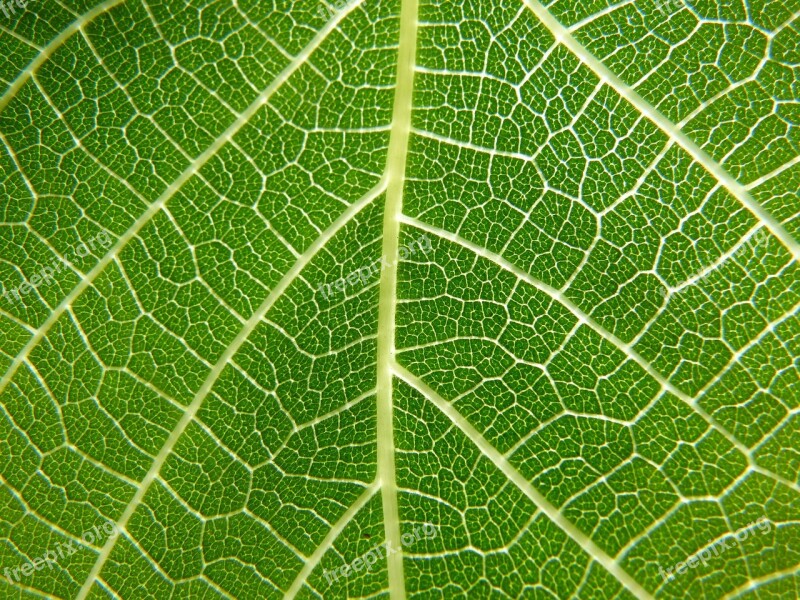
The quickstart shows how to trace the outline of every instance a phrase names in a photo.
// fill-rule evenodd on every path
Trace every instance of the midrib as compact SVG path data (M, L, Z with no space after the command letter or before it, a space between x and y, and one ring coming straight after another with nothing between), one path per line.
M401 6L397 74L392 123L386 169L387 185L383 229L383 255L392 266L383 270L381 275L378 317L377 362L377 476L381 486L381 491L386 543L399 552L387 554L387 563L390 598L394 600L405 599L405 588L396 483L394 457L392 378L392 367L395 348L395 332L396 292L400 218L402 207L403 188L410 131L418 4L417 0L402 0Z

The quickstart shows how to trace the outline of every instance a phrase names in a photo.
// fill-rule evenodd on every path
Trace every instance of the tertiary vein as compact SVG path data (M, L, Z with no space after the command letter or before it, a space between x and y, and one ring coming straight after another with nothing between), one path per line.
M4 391L10 381L31 352L47 334L52 327L79 296L84 292L127 245L180 189L193 176L230 141L269 100L285 81L301 66L305 63L310 55L327 37L343 18L364 0L357 0L340 13L319 32L309 44L237 118L214 142L187 167L117 240L110 249L63 299L43 323L35 332L15 358L0 381L0 395Z

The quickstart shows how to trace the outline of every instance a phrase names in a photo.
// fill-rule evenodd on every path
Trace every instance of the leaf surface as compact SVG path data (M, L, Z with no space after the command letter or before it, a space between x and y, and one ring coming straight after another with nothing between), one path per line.
M800 2L617 1L359 0L343 3L257 1L32 0L0 23L5 60L0 70L0 378L0 597L47 598L795 598L800 596L800 273Z

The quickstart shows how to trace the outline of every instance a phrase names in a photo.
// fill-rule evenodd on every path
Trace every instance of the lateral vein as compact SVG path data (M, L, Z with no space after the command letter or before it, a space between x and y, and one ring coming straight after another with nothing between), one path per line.
M515 484L544 514L573 540L584 549L591 558L601 565L610 573L630 592L636 597L643 600L653 597L614 560L573 524L539 492L535 489L527 479L509 463L507 459L495 448L448 402L439 395L419 378L397 363L393 365L393 372L408 384L421 393L450 419L509 480Z
M719 181L723 186L766 226L775 237L779 239L796 260L800 260L800 243L791 236L777 219L752 198L747 189L740 183L674 123L653 107L630 86L623 81L575 39L568 29L558 22L538 0L521 0L550 31L554 35L557 44L563 44L607 84L643 114Z
M1 395L21 365L67 309L94 281L114 259L118 254L182 187L195 174L239 131L262 106L266 104L275 92L298 68L304 64L310 55L347 14L360 5L363 0L357 0L322 29L309 44L220 136L186 168L121 236L108 252L64 298L37 330L15 358L0 380L0 393ZM3 103L0 99L0 111Z
M274 304L310 261L329 240L357 214L377 197L385 187L383 178L380 183L357 202L351 205L308 249L284 276L267 297L258 309L254 312L211 370L189 406L180 419L156 457L133 497L117 522L117 527L120 531L125 530L128 521L142 501L150 486L157 476L176 443L195 416L206 397L225 367ZM119 536L114 536L106 542L76 599L84 600L89 592L94 579L99 575Z
M125 1L126 0L106 0L79 17L47 44L10 85L0 99L0 111L1 113L17 93L45 61L62 45L83 26L99 16Z
M660 373L629 344L604 328L575 304L561 292L542 282L501 256L466 240L457 235L440 229L410 217L401 216L402 222L437 236L451 241L492 262L499 267L546 294L565 308L582 324L588 327L625 354L627 358L635 362L658 383L662 390L670 393L691 407L710 427L718 432L744 456L750 469L799 492L800 486L779 475L756 464L752 457L751 450L702 408L696 400L678 388Z
M285 595L283 600L293 600L307 579L344 529L377 492L380 487L378 480L375 480L347 510L331 529L326 537L309 558Z

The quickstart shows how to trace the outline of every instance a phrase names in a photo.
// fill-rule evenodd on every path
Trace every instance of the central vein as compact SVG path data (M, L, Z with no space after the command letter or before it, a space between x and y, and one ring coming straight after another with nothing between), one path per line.
M387 555L389 588L391 600L405 599L405 591L400 533L400 520L398 511L393 428L392 366L395 347L395 327L397 266L382 270L380 285L377 350L377 473L381 486L386 542L399 552ZM391 265L398 265L399 219L402 208L403 187L410 131L417 20L417 0L402 0L401 7L397 75L392 124L386 168L387 186L383 230L383 255Z

